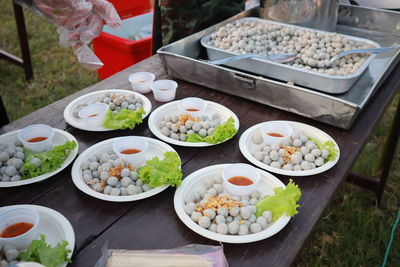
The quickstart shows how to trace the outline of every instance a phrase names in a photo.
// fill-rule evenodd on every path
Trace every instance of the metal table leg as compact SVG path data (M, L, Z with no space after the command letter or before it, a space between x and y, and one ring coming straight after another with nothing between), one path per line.
M23 11L23 8L17 4L13 2L13 6L15 19L17 27L18 34L20 47L22 56L22 59L19 58L11 54L6 52L7 51L0 50L0 57L14 64L23 68L25 73L26 80L29 80L33 78L33 72L30 54L27 35L26 30Z
M372 191L375 192L379 205L381 202L382 198L389 173L396 149L396 148L400 134L400 98L398 103L397 108L390 132L386 141L382 159L381 174L379 180L372 179L372 178L365 175L358 174L352 173L347 177L347 181L354 184Z

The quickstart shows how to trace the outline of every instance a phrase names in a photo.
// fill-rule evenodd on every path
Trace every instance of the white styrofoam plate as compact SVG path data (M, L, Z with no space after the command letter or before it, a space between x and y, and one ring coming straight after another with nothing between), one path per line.
M241 152L245 158L255 165L261 168L271 172L283 175L292 176L308 176L318 174L326 171L333 167L338 161L340 157L340 151L338 146L334 139L330 136L321 130L312 126L302 123L291 121L280 121L288 124L292 127L294 131L300 130L307 134L308 136L316 139L323 143L327 141L332 141L337 149L337 155L336 159L328 162L321 166L311 170L295 171L285 170L269 166L258 160L251 154L252 147L255 146L251 139L253 133L259 130L262 123L253 126L246 130L241 136L239 142L239 147Z
M152 107L150 100L145 96L139 93L128 90L120 89L108 89L94 92L81 96L70 102L64 110L64 118L67 123L74 127L82 130L91 131L101 132L106 131L111 131L115 129L108 129L102 126L95 127L86 125L83 120L74 116L73 112L78 106L82 104L86 104L98 102L99 98L107 92L112 93L124 95L128 96L129 95L133 95L138 98L140 98L143 104L143 107L146 113L143 115L143 119L147 117L150 114Z
M196 143L179 141L166 136L162 134L158 126L163 116L167 115L176 115L181 114L178 108L178 100L163 105L153 111L149 118L148 122L149 128L154 135L160 139L168 143L181 146L188 147L204 147L216 145L205 142L198 142ZM214 113L218 113L221 118L221 123L223 123L231 117L234 119L234 124L236 129L239 130L239 120L235 113L226 107L217 103L211 101L207 101L207 108L204 115L210 116Z
M112 151L112 147L113 143L121 137L117 137L119 138L114 138L103 141L92 146L83 152L77 159L74 163L71 171L72 179L75 185L83 192L93 197L104 200L114 202L123 202L134 201L150 197L159 193L166 189L169 185L165 185L158 187L154 188L146 192L134 195L122 196L116 196L108 195L101 193L95 191L86 184L83 179L81 166L83 162L92 156L101 153ZM163 154L168 151L176 152L172 147L165 143L161 141L154 139L146 137L140 137L147 140L149 146L148 147L146 155L146 161L156 156L160 159L164 159Z
M71 250L68 256L71 257L74 249L75 243L75 236L73 228L70 222L60 213L52 209L43 206L33 205L13 205L11 206L0 207L0 213L7 211L14 208L33 208L38 212L40 219L38 231L39 236L41 234L45 235L46 242L53 247L64 240L68 241L67 249ZM68 266L66 262L57 266L62 267Z
M75 141L77 145L75 149L71 152L64 162L61 167L52 172L48 173L32 178L18 181L8 182L0 182L0 188L5 187L11 187L25 185L41 181L47 179L52 176L58 173L67 167L75 158L78 153L79 148L78 143L74 136L67 132L54 128L55 133L54 138L54 145L61 145L68 141ZM7 133L0 136L0 143L5 144L14 144L18 138L18 134L19 130Z
M191 192L201 185L206 178L222 174L223 170L231 164L220 164L203 168L194 172L185 178L180 186L176 191L174 197L174 207L177 214L181 221L194 232L207 238L217 241L229 243L249 243L265 239L272 236L277 233L286 226L290 219L290 216L283 215L265 229L258 233L245 235L241 236L237 235L225 235L213 232L201 227L188 216L184 209L184 200L187 194ZM271 174L270 174L265 171L259 170L261 175L260 183L258 189L261 193L261 196L267 195L274 195L273 188L280 187L287 188L281 181Z

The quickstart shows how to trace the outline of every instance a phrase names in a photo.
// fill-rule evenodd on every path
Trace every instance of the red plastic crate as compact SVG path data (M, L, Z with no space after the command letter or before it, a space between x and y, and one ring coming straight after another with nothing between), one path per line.
M151 11L151 7L150 0L107 0L112 3L120 16L122 20L123 19L131 17L150 12Z
M137 40L130 40L106 32L102 32L99 37L95 38L93 41L94 52L104 64L104 66L98 70L98 75L100 79L104 79L138 62L150 56L152 51L152 37L148 37ZM116 0L111 1L123 20L129 18L148 13L151 8L149 0L144 1L138 0Z

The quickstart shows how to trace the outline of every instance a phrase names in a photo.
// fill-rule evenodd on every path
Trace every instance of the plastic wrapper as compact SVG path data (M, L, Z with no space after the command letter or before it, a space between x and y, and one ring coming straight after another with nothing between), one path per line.
M228 267L228 264L224 254L222 246L214 246L194 244L172 249L156 250L125 250L107 249L107 242L102 249L102 255L94 267L128 267L132 266L139 267L145 267L149 266L156 267L188 267L186 266L195 267Z
M92 70L100 68L104 65L88 46L89 43L102 32L103 26L103 19L111 28L118 29L121 25L121 19L112 4L105 0L13 0L17 3L27 7L43 16L58 27L57 31L60 35L60 45L64 47L72 47L80 63L85 67Z

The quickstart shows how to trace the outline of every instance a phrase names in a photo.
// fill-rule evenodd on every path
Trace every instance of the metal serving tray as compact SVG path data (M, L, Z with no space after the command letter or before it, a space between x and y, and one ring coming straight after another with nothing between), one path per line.
M166 72L173 77L251 100L294 113L345 129L349 128L374 94L376 90L400 60L399 51L392 51L377 55L365 71L348 92L338 95L332 95L320 92L296 85L292 86L282 82L226 67L213 65L203 61L207 56L206 50L200 43L201 38L225 24L244 17L256 17L259 13L258 7L239 14L229 19L204 30L161 48L158 51ZM400 44L400 13L396 12L353 6L341 5L339 11L337 32L348 35L369 39L379 43L382 47Z
M287 64L278 63L266 60L254 58L249 58L224 64L224 65L232 67L252 73L288 82L290 81L302 86L333 94L340 94L348 91L366 69L376 55L372 53L360 67L356 72L350 75L342 76L337 76L329 75L296 67L291 66ZM215 60L238 55L240 54L221 49L208 45L207 43L213 33L219 29L208 34L201 39L201 43L207 50L207 55L210 60ZM244 18L241 18L235 21L248 21L261 22L299 29L307 30L312 32L328 34L330 32L292 25L254 17L248 17ZM370 40L341 34L349 39L370 44L376 47L380 47L379 44Z

